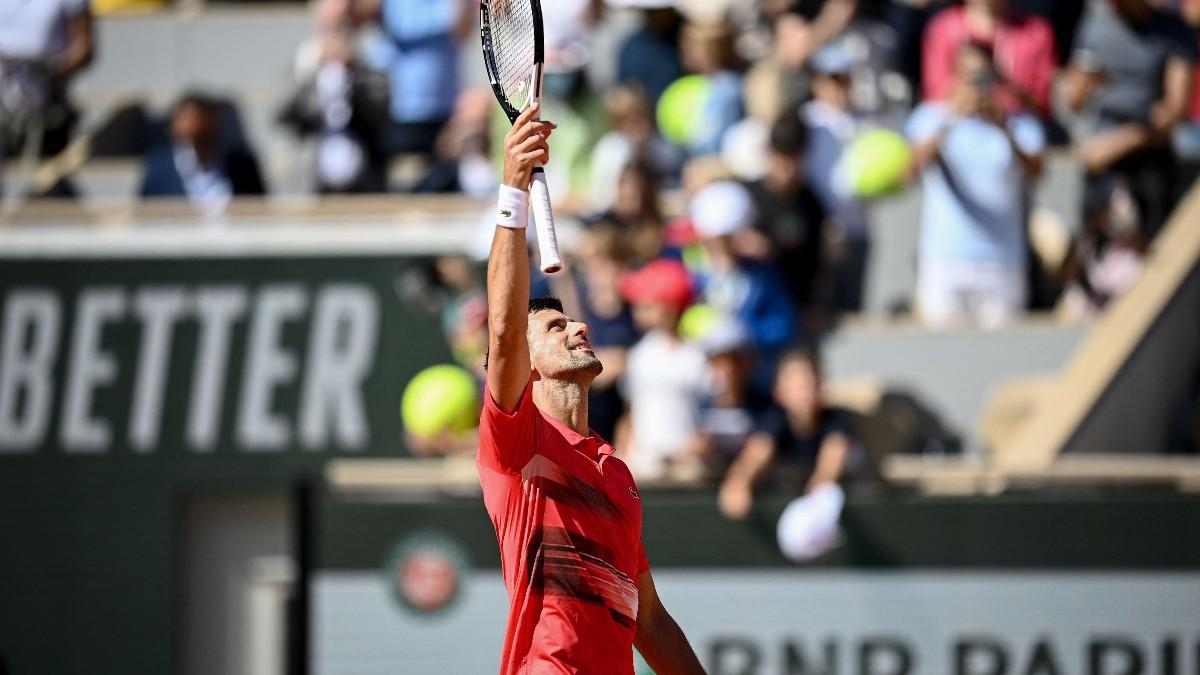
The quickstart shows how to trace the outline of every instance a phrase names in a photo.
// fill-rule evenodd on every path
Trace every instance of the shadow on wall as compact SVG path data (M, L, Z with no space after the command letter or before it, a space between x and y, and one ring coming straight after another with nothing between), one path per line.
M873 410L858 412L855 426L858 436L873 464L878 467L886 457L896 454L931 456L959 455L962 451L962 439L952 432L934 412L914 394L902 389L891 389L883 392Z

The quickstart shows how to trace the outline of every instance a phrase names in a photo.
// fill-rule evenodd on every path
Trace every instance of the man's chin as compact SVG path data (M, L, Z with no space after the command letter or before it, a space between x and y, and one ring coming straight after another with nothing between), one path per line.
M589 350L588 352L572 354L570 361L566 369L567 372L580 373L589 373L594 377L600 374L603 369L603 365L598 357Z

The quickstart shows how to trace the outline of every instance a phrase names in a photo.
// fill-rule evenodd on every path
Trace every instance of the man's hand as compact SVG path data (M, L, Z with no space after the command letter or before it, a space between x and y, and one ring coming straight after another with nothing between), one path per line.
M747 481L735 478L726 480L721 486L718 493L718 506L721 513L727 518L733 520L742 520L748 515L753 504L753 488Z
M540 106L533 104L519 116L505 139L505 153L503 179L505 185L523 190L528 190L532 181L533 170L538 166L543 166L549 162L550 156L548 140L556 125L536 119Z

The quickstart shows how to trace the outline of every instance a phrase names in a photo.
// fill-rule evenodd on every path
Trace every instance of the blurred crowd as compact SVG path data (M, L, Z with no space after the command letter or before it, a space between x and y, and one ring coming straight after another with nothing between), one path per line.
M1137 281L1146 252L1200 166L1200 96L1197 92L1200 0L554 0L543 3L547 43L544 116L559 123L549 175L558 211L579 216L583 231L569 252L571 275L535 279L535 293L562 296L570 313L586 320L606 368L591 394L594 428L628 452L644 476L678 465L725 477L720 499L728 514L745 513L760 475L776 456L797 460L809 489L867 469L839 413L822 403L819 356L810 346L844 314L861 310L873 243L869 216L876 201L910 185L923 193L913 314L929 326L1001 327L1030 308L1054 308L1072 320L1092 316ZM393 192L493 195L498 181L499 141L508 124L488 91L464 86L462 57L477 40L477 6L466 0L314 0L312 37L295 54L292 88L277 121L311 148L311 185L321 194ZM0 0L0 150L52 158L65 150L76 117L67 94L69 82L92 59L92 21L86 0ZM142 196L186 198L202 209L219 211L233 197L267 192L258 161L238 122L234 104L196 91L180 98L146 150ZM434 274L448 291L443 322L459 360L476 367L487 337L481 285L471 261L439 260ZM1032 213L1032 194L1052 151L1075 154L1084 173L1079 230L1048 246ZM71 195L69 174L41 187L50 195Z

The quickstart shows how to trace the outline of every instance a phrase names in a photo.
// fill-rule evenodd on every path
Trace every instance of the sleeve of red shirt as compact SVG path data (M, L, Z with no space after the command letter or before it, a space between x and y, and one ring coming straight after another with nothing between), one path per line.
M644 545L641 539L639 537L638 550L639 559L638 563L637 574L640 575L650 570L650 565L644 549Z
M484 402L479 431L479 448L477 460L481 465L493 470L510 474L520 472L534 454L534 434L537 411L532 399L532 379L527 384L517 407L512 413L506 413L494 401L489 388L485 387Z
M948 96L953 80L956 53L958 45L955 37L956 13L959 8L955 7L939 13L929 24L924 35L922 47L922 76L923 100L930 101L942 100Z
M1029 77L1029 93L1039 106L1038 113L1044 116L1050 114L1053 81L1058 68L1054 33L1050 23L1039 17L1034 17L1031 31L1030 48L1033 53L1030 62L1031 71Z

